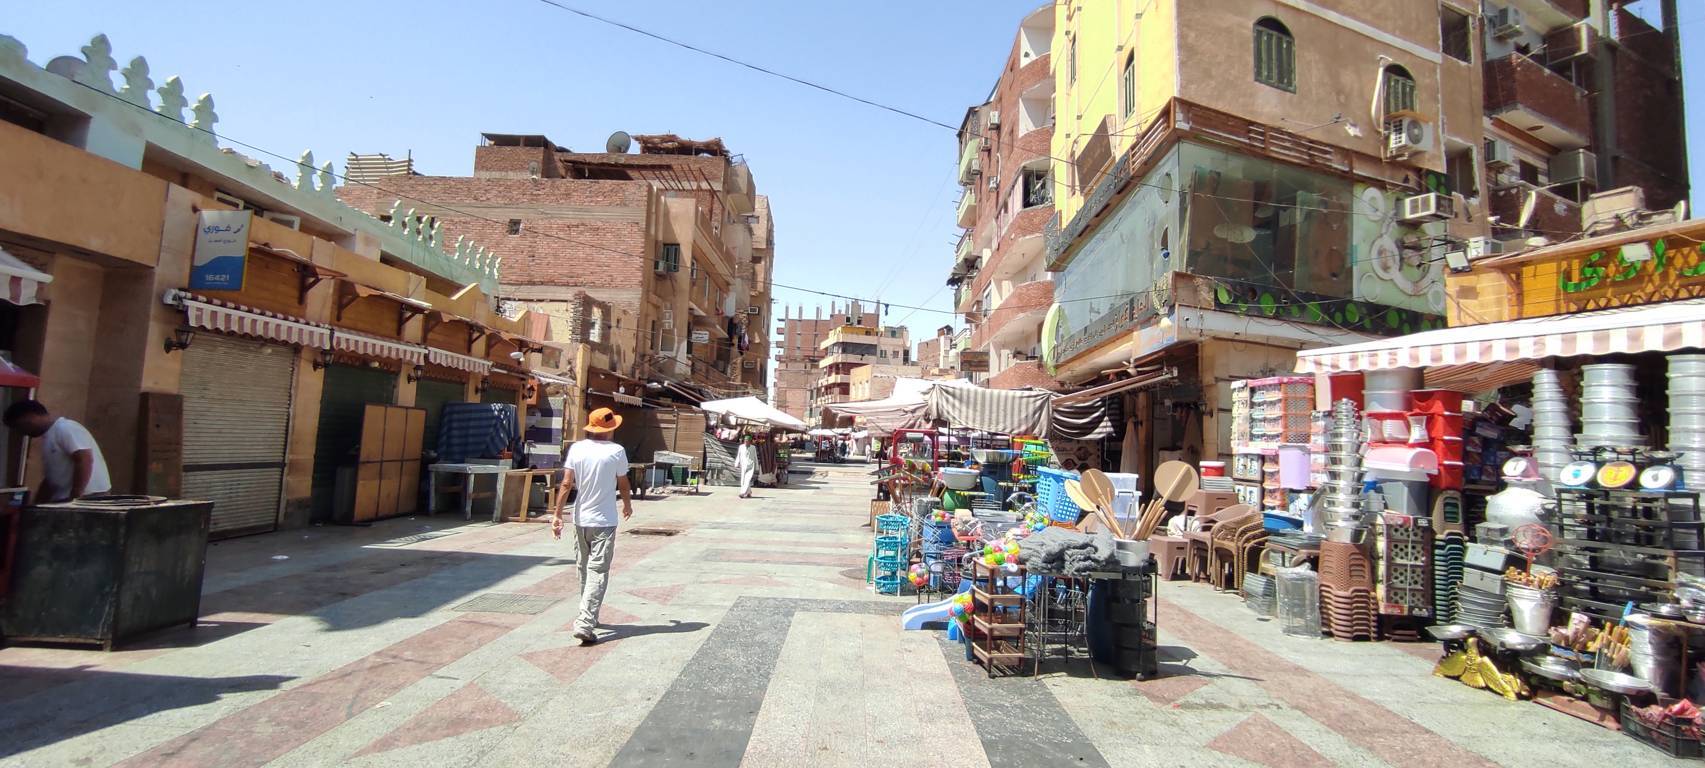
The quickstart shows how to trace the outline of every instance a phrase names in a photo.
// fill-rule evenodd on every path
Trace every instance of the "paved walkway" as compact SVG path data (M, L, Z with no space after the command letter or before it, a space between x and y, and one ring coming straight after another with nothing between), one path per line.
M570 548L541 525L462 524L443 518L403 518L368 528L321 528L223 542L211 548L203 627L164 634L113 654L51 648L0 648L0 765L55 766L605 766L1250 766L1489 766L1658 765L1668 760L1623 736L1547 711L1429 676L1432 647L1287 638L1229 596L1191 585L1164 585L1160 619L1166 675L1146 683L1095 679L1084 670L990 680L935 632L900 632L895 616L914 599L874 597L862 583L868 543L866 465L825 466L811 479L740 502L730 490L637 503L635 518L618 539L615 572L605 608L606 642L583 649L569 636L577 584Z

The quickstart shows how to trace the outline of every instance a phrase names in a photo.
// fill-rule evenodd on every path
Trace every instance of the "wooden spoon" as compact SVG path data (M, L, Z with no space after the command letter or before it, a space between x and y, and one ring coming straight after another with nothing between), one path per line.
M1155 470L1156 489L1160 496L1169 502L1181 502L1186 500L1200 489L1199 476L1195 468L1182 461L1168 461Z
M1107 523L1112 532L1119 538L1126 538L1125 533L1113 513L1113 506L1115 493L1110 479L1105 473L1098 469L1091 468L1082 472L1081 485L1086 495Z

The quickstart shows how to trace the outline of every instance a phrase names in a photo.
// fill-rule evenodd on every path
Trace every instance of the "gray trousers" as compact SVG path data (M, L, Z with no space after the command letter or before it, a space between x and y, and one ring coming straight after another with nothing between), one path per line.
M581 587L580 610L573 631L591 631L595 629L606 589L614 551L616 527L584 527L576 525L573 529L578 553L577 564Z

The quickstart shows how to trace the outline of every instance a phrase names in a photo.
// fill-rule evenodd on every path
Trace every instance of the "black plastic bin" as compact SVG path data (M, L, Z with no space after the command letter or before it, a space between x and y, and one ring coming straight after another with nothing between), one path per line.
M117 496L30 507L22 510L10 593L0 597L0 633L7 642L95 643L108 651L126 639L160 628L195 623L198 616L212 503L151 497Z

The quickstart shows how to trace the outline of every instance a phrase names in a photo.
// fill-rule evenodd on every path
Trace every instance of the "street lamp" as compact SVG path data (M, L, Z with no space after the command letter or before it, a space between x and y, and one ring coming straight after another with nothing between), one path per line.
M196 332L187 327L181 327L174 330L172 337L165 339L164 344L164 349L167 354L189 348Z

